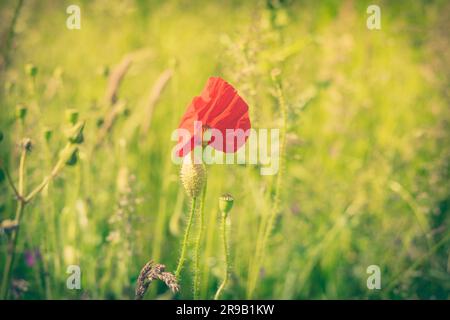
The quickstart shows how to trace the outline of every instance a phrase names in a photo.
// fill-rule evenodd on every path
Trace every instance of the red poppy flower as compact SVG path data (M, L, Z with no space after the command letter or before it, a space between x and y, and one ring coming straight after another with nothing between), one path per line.
M248 137L251 126L248 111L248 105L231 85L219 77L210 77L207 82L200 96L195 96L187 109L180 122L179 129L184 129L190 132L189 140L183 142L183 137L179 136L179 142L180 148L178 152L178 156L184 156L190 152L195 146L202 144L202 134L209 128L212 132L212 136L208 144L217 150L229 153L234 153L245 143ZM200 122L201 128L196 127ZM221 134L222 140L217 136Z

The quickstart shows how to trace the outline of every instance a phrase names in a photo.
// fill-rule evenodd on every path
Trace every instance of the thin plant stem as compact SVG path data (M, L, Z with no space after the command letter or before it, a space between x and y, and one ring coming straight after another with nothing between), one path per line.
M178 265L175 272L175 278L179 278L182 268L186 258L185 256L186 256L187 245L191 228L197 200L197 197L193 197L192 199L190 213L187 226L185 232L182 244L182 247Z
M3 166L1 162L0 161L0 166L3 170L5 173L7 180L11 187L17 199L20 199L22 197L19 193L12 179L8 170L4 167Z
M13 232L11 238L11 244L8 250L8 254L3 275L1 291L1 296L5 301L8 297L8 290L11 277L11 272L14 261L18 237L18 232L20 229L20 220L22 216L26 202L19 200L16 212L16 218L20 219L16 221L19 222L16 229Z
M279 78L280 77L274 77L276 92L276 97L280 107L282 119L280 154L279 169L276 180L274 200L269 217L266 223L262 225L262 229L260 229L263 233L259 233L253 267L249 277L249 285L247 289L247 298L252 299L256 287L258 274L265 257L266 247L274 226L276 217L279 215L280 208L282 184L284 175L285 157L286 139L287 117L287 106L283 94Z
M202 192L202 196L200 206L199 218L200 222L198 235L196 240L195 249L195 255L194 282L193 291L195 300L199 299L200 276L200 252L201 242L203 237L204 221L204 208L205 198L207 186L207 179L205 182Z
M214 300L218 300L222 292L226 286L228 281L229 273L230 269L229 262L229 255L227 238L226 221L227 214L223 212L222 213L221 226L222 236L223 248L224 252L225 266L226 268L224 278L216 293L214 297Z
M6 300L8 297L9 288L9 284L11 279L11 271L14 263L20 225L26 203L23 199L24 185L24 181L25 165L27 150L23 147L21 154L19 166L19 180L18 187L17 191L19 195L15 218L17 225L16 229L12 233L10 246L8 249L8 254L6 259L6 263L2 279L1 294L2 299Z
M431 257L440 247L444 245L448 242L450 238L450 234L447 234L443 239L428 250L427 254L423 255L422 257L418 259L411 265L407 268L408 269L403 270L394 276L393 278L383 290L385 290L385 292L390 292L403 278L404 277L408 275L411 270L413 270L419 266L425 261Z
M205 259L209 260L208 259L213 256L214 244L216 225L215 212L211 211L209 215L208 222L206 230L207 230L206 238L205 253ZM201 299L207 299L208 295L209 287L210 271L210 267L208 263L204 263L202 273L203 277L203 281L201 287ZM214 215L214 217L211 216Z
M4 299L8 299L8 291L11 278L11 273L14 262L19 233L21 222L26 204L30 201L47 186L50 181L55 177L64 166L67 159L61 156L53 169L50 175L45 178L39 186L38 186L26 196L24 195L25 187L25 163L27 151L24 147L22 151L19 164L19 181L17 189L13 187L13 190L18 193L18 205L16 210L15 221L17 225L16 229L12 231L10 246L3 275L0 296ZM76 147L70 143L65 148L65 155L69 154Z
M24 175L25 169L25 165L27 150L24 148L23 147L21 154L19 166L19 177L18 188L18 192L22 197L24 194L24 179L25 179Z
M23 5L24 0L19 0L15 9L11 23L9 27L8 34L7 33L6 43L3 49L3 54L5 62L4 67L4 71L10 63L10 50L12 46L13 42L13 37L14 39L16 25Z
M48 185L54 177L56 177L59 172L64 166L67 159L63 157L61 157L56 164L50 174L50 175L43 179L43 181L25 197L25 202L29 202L30 201ZM65 149L64 153L70 154L76 147L71 144L68 144Z

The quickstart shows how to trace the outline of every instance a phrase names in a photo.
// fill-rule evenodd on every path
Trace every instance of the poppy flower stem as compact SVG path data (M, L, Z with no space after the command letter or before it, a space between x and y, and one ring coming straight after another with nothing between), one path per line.
M175 272L175 277L179 279L180 274L184 263L186 258L186 252L190 231L192 225L197 199L197 197L193 197L192 199L190 213L187 226L185 232L182 244L182 247L178 265Z
M195 249L195 257L194 278L193 291L195 300L199 299L200 276L200 252L201 242L203 237L204 221L204 208L205 198L207 186L207 181L206 179L203 187L199 213L199 219L200 221L198 235L196 240Z
M214 297L214 301L219 299L222 292L226 286L228 281L229 274L230 268L229 261L229 257L228 244L227 237L226 222L227 214L224 212L222 212L221 221L221 232L223 245L225 264L226 269L225 272L224 278L216 293Z

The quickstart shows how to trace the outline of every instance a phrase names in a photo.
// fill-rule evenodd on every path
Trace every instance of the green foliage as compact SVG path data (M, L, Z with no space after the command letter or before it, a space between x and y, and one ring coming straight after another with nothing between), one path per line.
M225 272L220 231L219 196L228 191L234 198L229 239L231 275L221 298L248 298L250 273L256 272L257 285L251 297L280 299L327 298L449 298L450 282L448 263L450 198L448 80L448 33L444 19L450 8L444 1L418 1L400 8L397 2L381 1L382 30L371 31L366 28L366 1L267 1L229 1L225 2L201 1L85 1L81 2L81 30L66 29L66 2L25 1L16 28L9 66L2 71L0 101L0 159L16 181L19 160L18 141L31 136L34 148L27 158L25 185L36 185L50 173L67 138L67 129L79 119L85 120L83 132L72 131L72 142L83 142L69 159L70 164L25 208L13 278L28 281L28 290L19 297L27 299L62 298L132 299L139 271L150 258L173 272L176 268L190 203L179 181L179 166L171 162L171 135L192 97L198 94L209 76L218 74L234 85L249 104L253 128L278 128L283 125L275 83L270 76L274 69L279 71L280 87L287 105L285 169L280 194L276 193L277 176L260 176L259 166L223 165L209 166L202 251L200 258L200 297L212 299ZM181 292L173 297L162 282L153 282L145 298L191 298L194 237L190 238L185 266L181 273ZM276 195L280 203L260 269L254 270L258 238L271 213ZM6 179L0 179L0 222L13 218L17 203ZM109 81L125 57L132 59L114 99L108 100ZM375 264L382 270L382 290L371 291L366 288L367 266ZM80 265L82 273L82 290L66 289L67 265ZM153 89L165 69L172 73L152 105ZM4 270L7 234L0 233L0 274ZM25 252L40 252L33 266L26 264ZM10 17L13 8L2 3L0 17Z

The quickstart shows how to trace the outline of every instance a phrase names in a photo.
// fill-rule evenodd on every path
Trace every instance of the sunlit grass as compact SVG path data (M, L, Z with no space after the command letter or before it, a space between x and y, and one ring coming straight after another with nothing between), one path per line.
M448 91L447 70L436 63L449 51L438 31L449 8L444 2L416 2L405 7L382 1L382 30L370 32L365 25L367 3L363 1L304 1L270 9L264 2L239 2L213 3L124 1L119 7L107 1L82 1L82 29L70 31L65 26L65 2L26 1L17 24L10 64L1 76L0 129L4 136L0 144L0 157L16 182L18 178L19 142L24 137L32 138L34 147L27 160L26 185L37 185L51 169L66 141L65 131L70 127L65 110L75 108L86 122L85 137L76 165L65 169L26 209L12 278L26 280L30 286L21 298L99 298L132 299L140 268L151 259L175 272L190 203L179 181L179 166L171 162L171 151L175 144L170 138L191 98L199 93L209 75L219 75L234 85L249 104L252 123L254 128L280 128L283 122L276 82L270 77L274 69L280 71L280 88L287 104L286 165L273 227L265 248L264 259L257 263L258 236L270 218L277 191L277 176L260 176L259 166L215 165L208 167L208 190L205 202L205 229L200 260L200 297L212 299L225 275L218 198L227 191L234 195L234 206L230 214L229 242L231 271L222 299L255 298L295 299L314 298L448 298L448 218L449 204ZM107 134L96 149L101 124L111 112L111 105L104 99L109 75L127 54L133 61L119 88L118 97L123 106ZM153 282L145 298L192 298L195 236L188 243L186 264L181 273L181 292L174 297L162 282ZM0 220L12 219L17 203L5 178L0 181ZM147 131L142 131L153 86L165 70L174 72L159 94ZM82 290L66 290L66 267L74 263L82 268ZM366 288L367 266L374 264L381 267L383 291L371 291ZM22 102L28 110L24 125L15 119L16 106ZM25 264L24 253L39 250L40 256L32 267ZM6 235L1 236L0 274L5 267ZM27 62L38 67L35 81L25 72ZM14 6L1 5L2 15L9 16ZM53 137L46 142L44 130L51 128ZM192 234L196 235L198 223L194 222Z

